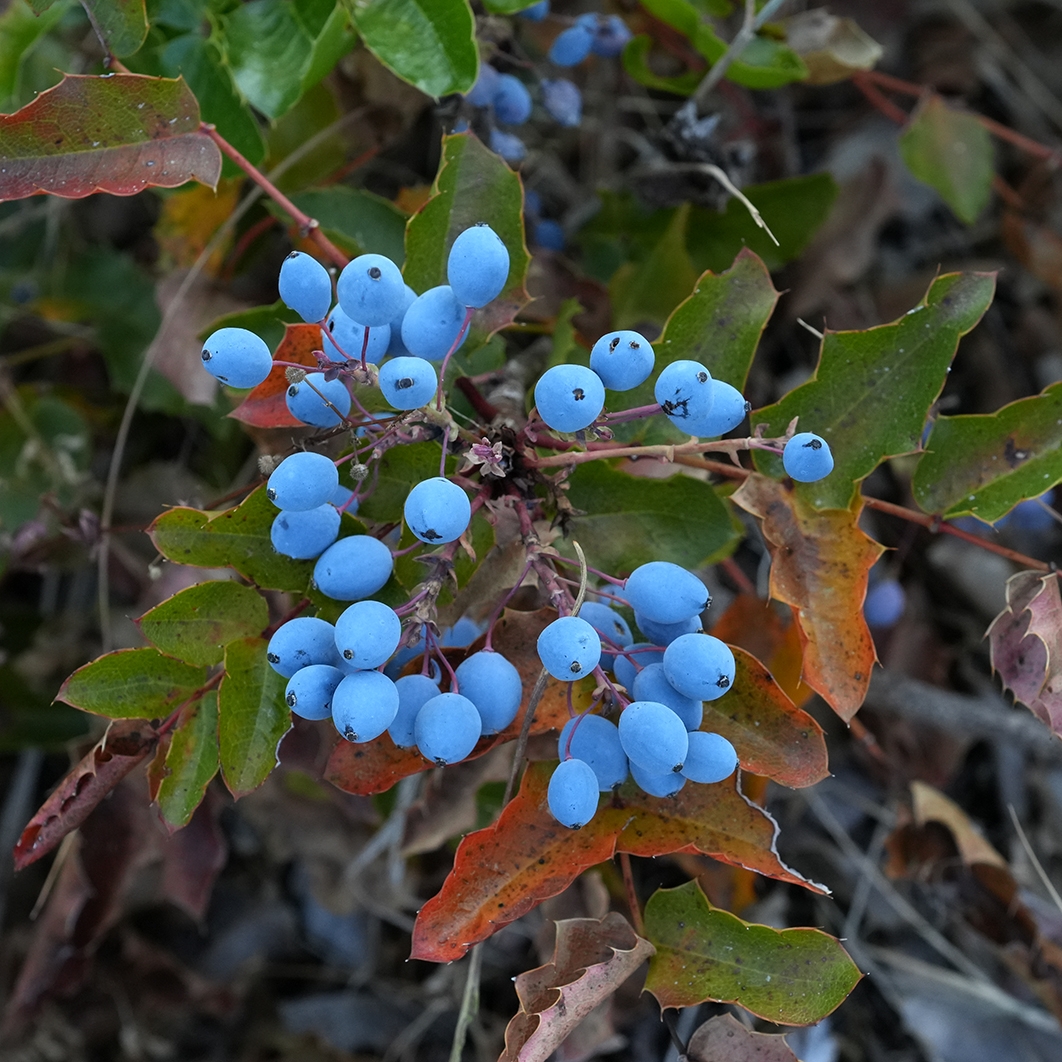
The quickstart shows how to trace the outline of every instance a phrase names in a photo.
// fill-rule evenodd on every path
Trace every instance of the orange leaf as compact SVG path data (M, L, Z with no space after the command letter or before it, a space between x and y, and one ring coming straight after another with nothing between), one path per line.
M745 800L733 781L712 785L688 784L672 798L649 797L630 781L600 807L593 821L576 832L559 825L546 808L547 788L555 763L532 763L524 774L519 793L506 807L495 824L466 836L458 847L453 868L439 893L422 907L414 927L411 958L447 963L463 956L471 946L534 908L539 902L564 890L583 870L612 858L618 850L643 857L679 852L700 853L820 892L827 891L784 865L774 849L778 826L766 812Z
M731 497L736 504L762 520L762 529L772 554L770 596L794 607L804 647L802 679L824 698L846 723L855 715L864 700L876 658L873 642L862 612L869 570L884 550L858 527L861 503L851 510L815 510L801 501L791 487L755 473Z
M288 385L285 366L275 364L265 381L254 388L228 416L258 428L301 427L305 426L289 413L285 400L285 395ZM274 355L274 361L295 362L315 369L319 366L313 352L321 350L321 327L315 324L289 324L285 325L285 335Z

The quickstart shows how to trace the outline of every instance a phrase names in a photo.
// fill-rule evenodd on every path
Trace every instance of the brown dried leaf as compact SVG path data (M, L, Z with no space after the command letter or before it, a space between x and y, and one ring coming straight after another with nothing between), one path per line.
M694 1032L688 1043L686 1054L688 1062L798 1062L797 1057L787 1044L783 1035L758 1033L748 1029L731 1014L721 1014L709 1019Z
M946 826L953 836L960 855L966 864L989 864L1009 871L1007 862L981 834L963 810L946 796L931 786L919 781L913 781L910 786L915 820L920 827L929 821L938 822Z
M853 20L832 15L826 8L816 8L795 15L785 20L787 44L800 56L809 70L805 83L820 85L829 84L846 79L854 72L873 69L883 54L883 47L872 38Z

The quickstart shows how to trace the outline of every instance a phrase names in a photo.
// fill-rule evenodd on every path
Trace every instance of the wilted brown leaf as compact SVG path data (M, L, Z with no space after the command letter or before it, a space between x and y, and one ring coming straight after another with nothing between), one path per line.
M694 1032L689 1041L686 1054L688 1062L798 1062L797 1057L788 1046L783 1035L758 1033L748 1029L731 1014L721 1014L709 1019Z

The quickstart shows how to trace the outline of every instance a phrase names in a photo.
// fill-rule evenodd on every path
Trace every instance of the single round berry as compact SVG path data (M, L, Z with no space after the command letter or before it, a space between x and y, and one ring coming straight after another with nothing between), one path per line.
M791 478L799 482L815 482L824 478L833 470L834 462L830 448L826 441L813 433L803 432L795 435L786 443L782 456L784 469Z
M343 311L354 320L370 326L386 325L400 312L405 300L405 285L398 267L388 257L378 254L364 254L351 261L343 270L337 283L337 297Z
M416 744L415 731L415 722L420 710L427 701L439 695L438 683L429 676L421 674L412 674L399 677L395 682L399 695L399 704L397 714L387 730L398 748L411 748Z
M653 644L665 647L677 638L685 634L698 632L703 628L699 614L675 623L659 623L635 612L635 622L639 629Z
M393 570L393 557L389 547L371 535L357 534L340 539L323 551L314 567L313 582L319 591L332 599L342 601L358 601L376 594L387 582Z
M495 115L500 122L507 125L521 125L527 121L532 111L532 101L526 86L517 78L510 74L500 74L497 79L492 99Z
M462 488L443 477L434 477L417 484L410 492L404 504L405 522L414 535L423 542L434 545L452 542L459 538L468 527L471 517L471 506L467 495Z
M378 671L372 670L362 670L345 676L334 692L332 699L332 716L334 724L341 735L349 741L356 743L363 743L379 737L390 726L397 714L399 706L399 694L394 682Z
M269 348L259 336L243 328L228 327L217 330L208 337L202 346L201 358L204 368L220 381L234 388L252 388L263 382L271 371L273 363Z
M510 268L510 256L505 244L489 225L479 224L465 230L458 235L451 247L447 262L447 278L454 296L463 306L481 308L498 296L505 287Z
M486 629L486 625L478 623L467 616L462 616L453 626L442 630L439 637L439 645L445 647L464 647L469 645Z
M642 384L649 376L654 368L655 358L652 346L644 336L632 330L621 330L607 333L599 338L592 348L590 358L590 368L600 376L606 388L618 391L629 390Z
M551 676L562 681L574 681L591 673L601 660L601 639L590 623L578 617L566 616L557 619L544 628L537 639L537 651L543 666Z
M309 720L322 720L332 717L332 697L336 689L345 676L343 671L337 667L326 664L313 664L300 669L289 679L285 692L285 703L294 714Z
M712 378L706 367L697 362L689 360L677 360L665 366L658 376L654 388L654 396L669 419L683 430L688 430L688 425L703 422L711 412L714 397Z
M568 67L577 65L588 57L594 42L594 32L584 24L578 23L561 32L550 47L548 54L549 60L557 66Z
M480 67L479 73L476 81L465 97L470 105L476 107L486 107L491 105L497 88L497 83L500 75L493 66L483 63Z
M690 434L704 438L715 438L723 435L740 425L751 408L750 404L738 390L731 385L713 378L712 389L713 400L710 412L705 418L685 422L684 427Z
M519 672L509 660L497 652L484 650L468 656L455 670L461 694L473 702L482 719L482 735L490 735L502 731L515 719L522 699L522 683Z
M648 771L632 761L630 765L631 775L634 781L643 791L652 796L659 797L665 797L673 795L683 788L687 780L682 773L673 771L658 773Z
M724 695L733 685L736 669L733 653L727 645L719 639L707 634L699 633L683 635L668 646L664 653L663 668L670 684L682 694L705 701L712 701Z
M653 701L666 705L679 717L687 731L695 731L700 727L703 716L703 704L700 699L686 696L674 688L667 679L662 662L647 665L635 678L631 692L637 701Z
M467 339L468 330L465 326L466 308L455 296L449 285L441 285L429 290L417 298L407 309L402 324L402 340L411 355L433 361L442 360L453 347L459 336L462 336L458 349Z
M271 543L278 553L295 559L306 560L316 558L336 541L340 527L341 517L335 505L329 502L314 509L303 511L281 511L275 517L270 530Z
M513 134L495 128L490 131L488 143L492 151L508 162L513 164L521 162L526 156L527 152L526 146L520 138Z
M330 361L342 363L347 360L360 361L363 347L367 364L378 364L389 351L392 336L390 324L369 327L367 346L365 340L366 326L350 317L338 305L328 317L322 329L322 349Z
M619 732L623 748L631 762L651 773L658 774L681 770L688 750L688 733L682 721L675 712L662 703L650 701L633 701L620 713Z
M315 664L336 664L338 659L334 640L335 628L327 621L314 617L296 617L281 625L272 636L267 646L266 657L272 669L285 678L291 678L299 669Z
M870 588L865 599L863 609L867 624L872 627L889 628L895 625L903 615L906 604L906 594L901 584L896 579L883 579Z
M401 327L407 310L417 298L416 294L408 284L405 287L405 296L401 311L389 322L390 338L386 353L394 357L406 356L410 353L403 342L401 334Z
M439 766L443 766L463 760L472 752L481 735L482 720L475 706L468 698L456 693L442 693L426 701L417 715L414 729L416 744L423 757Z
M550 0L539 0L539 2L533 4L518 13L518 17L531 21L539 22L545 19L548 15L550 11Z
M332 284L330 276L324 266L311 256L302 252L293 251L285 259L281 266L279 278L279 293L284 303L309 323L322 321L328 312L332 299Z
M663 662L663 651L655 648L649 643L641 642L630 644L627 654L617 654L613 667L613 672L617 681L627 690L631 691L637 675L641 670L653 663Z
M373 600L360 600L349 606L338 618L335 628L335 644L343 661L351 667L363 670L376 668L383 664L396 651L401 635L401 620L389 606Z
M423 358L407 356L389 359L380 370L379 377L380 390L385 400L395 409L410 410L419 408L427 404L436 393L438 382L437 374L433 366Z
M737 767L738 759L733 745L725 738L717 734L700 731L696 731L689 734L689 748L681 774L690 780L698 783L711 784L722 781L731 775Z
M668 561L651 561L636 568L627 579L624 592L632 608L647 619L659 623L678 623L701 614L710 605L711 597L706 586L692 573Z
M587 824L596 812L599 800L599 789L596 775L590 766L581 760L573 758L561 762L551 776L547 792L547 802L550 812L559 823L571 829L577 829Z
M562 730L558 740L558 756L562 761L570 757L581 760L589 765L597 778L598 789L608 791L623 783L627 778L629 771L628 759L620 741L619 732L615 724L599 715L585 714L569 720Z
M552 429L562 432L577 432L589 427L601 413L605 400L605 389L600 377L590 369L576 364L563 364L548 368L535 385L535 403L540 417Z
M619 56L632 37L632 33L623 20L617 14L607 16L598 16L591 51L596 55L606 58L613 58Z
M317 508L328 501L338 485L338 470L332 461L322 454L308 451L300 451L285 458L271 474L267 484L266 497L281 510L304 511Z
M340 379L326 380L324 373L308 373L302 381L289 385L285 394L285 403L293 417L305 424L321 428L332 428L341 424L350 411L352 399L345 383Z
M545 250L560 252L564 250L566 243L566 238L563 227L556 221L548 218L535 220L532 227L532 241L536 246Z
M561 127L576 128L580 123L582 115L582 94L574 83L566 79L542 79L543 104L546 110Z

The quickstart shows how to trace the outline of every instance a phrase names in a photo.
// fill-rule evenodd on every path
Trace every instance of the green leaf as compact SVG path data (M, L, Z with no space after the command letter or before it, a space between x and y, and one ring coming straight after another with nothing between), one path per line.
M643 34L635 37L626 45L621 59L625 70L636 82L646 87L685 96L692 95L704 76L704 70L692 70L679 76L664 76L656 74L649 63L649 56L655 42L653 37Z
M992 524L1023 500L1037 497L1062 480L1062 383L1055 383L1039 395L1015 401L992 414L939 416L925 445L926 452L916 468L912 486L915 500L925 512L951 517L969 514Z
M249 638L228 643L225 655L225 676L221 683L218 700L218 736L222 776L233 795L238 798L258 787L277 765L277 746L291 726L291 714L284 700L286 680L269 666L266 657L266 641L261 638Z
M712 907L696 881L675 888L658 890L647 902L644 914L645 934L658 950L650 962L645 988L656 997L662 1008L694 1006L708 1000L736 1003L760 1017L783 1025L808 1025L817 1022L837 1008L862 978L858 969L837 940L816 928L779 929L748 923L723 910Z
M65 704L57 702L49 703L48 699L30 687L11 665L0 665L0 753L7 754L17 753L31 746L41 747L51 752L62 753L69 742L85 737L92 722L87 716Z
M298 561L276 553L270 539L270 528L278 511L266 497L264 484L237 507L218 514L209 513L186 507L176 507L158 517L149 530L154 545L165 557L176 562L204 567L230 567L263 589L305 592L313 569L313 561Z
M23 0L12 0L0 17L0 111L9 111L9 103L19 99L23 64L38 43L66 13L70 6L68 0L50 6L44 15L35 14L32 8Z
M224 644L236 639L258 635L268 625L268 609L264 598L253 589L231 581L215 580L186 588L150 610L136 622L142 633L159 651L191 664L209 665L220 663L224 655Z
M523 192L520 179L501 159L470 134L443 136L442 155L431 198L409 221L406 232L406 262L404 270L405 280L418 294L446 282L446 265L452 242L467 228L481 222L489 224L506 245L510 256L510 273L501 295L473 316L468 346L477 345L489 335L513 321L529 300L524 284L530 259L524 240L523 215Z
M609 467L605 462L595 461L579 466L570 479L570 503L585 514L571 520L572 536L579 540L591 565L612 572L626 572L651 560L667 560L688 568L697 568L726 552L738 540L726 509L710 484L679 473L663 480L636 477Z
M484 0L483 5L488 12L495 14L513 14L533 6L536 0Z
M322 229L349 254L376 253L385 255L401 267L405 257L404 243L407 216L390 201L365 190L337 185L329 188L312 189L294 197L295 204L319 222Z
M209 783L217 772L219 764L218 731L218 695L211 690L198 702L185 709L173 730L165 759L164 774L156 798L163 819L171 828L180 828L186 825L201 802Z
M348 0L354 21L366 45L381 62L398 76L431 97L439 97L457 92L466 93L474 84L478 71L478 55L474 35L474 20L468 0Z
M900 151L905 163L914 176L935 189L960 220L972 225L989 202L994 174L993 146L988 132L975 116L950 106L938 94L932 93L919 104L899 138Z
M753 414L753 426L764 425L768 438L782 434L793 417L800 416L798 430L815 432L829 442L835 461L834 471L823 480L797 487L804 499L816 509L847 509L858 494L859 484L884 458L917 451L928 410L941 391L960 337L973 329L990 304L995 287L993 273L949 273L934 280L921 304L895 322L864 331L826 332L816 375L775 404ZM783 475L780 457L754 450L754 460L760 470L776 476Z
M163 717L192 695L206 683L206 668L191 666L163 655L154 648L120 649L104 655L78 669L63 684L56 698L84 711L113 718L134 718L153 719Z
M389 523L398 523L402 521L405 500L413 486L425 479L439 475L441 453L439 445L431 441L391 447L385 452L378 463L379 472L376 486L372 493L359 504L359 515L370 520Z
M144 0L82 0L83 5L96 32L106 51L120 58L137 52L146 38L148 29Z

